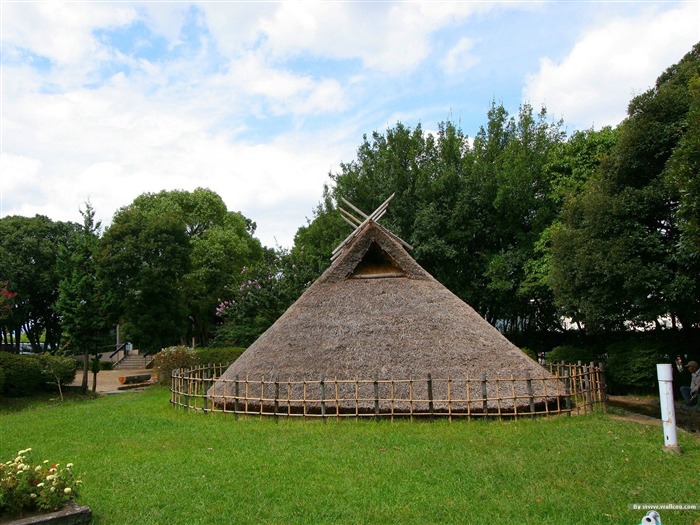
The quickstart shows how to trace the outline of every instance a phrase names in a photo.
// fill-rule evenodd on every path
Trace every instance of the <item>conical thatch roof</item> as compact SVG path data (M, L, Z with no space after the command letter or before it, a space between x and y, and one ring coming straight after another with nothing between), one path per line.
M232 391L230 384L224 386L225 381L234 379L295 381L327 379L382 379L418 377L448 378L517 377L552 378L550 374L511 343L495 328L419 266L403 248L398 239L376 222L368 220L358 229L331 266L224 374L208 394L221 404L222 396ZM549 398L558 389L553 380L547 388ZM535 382L535 394L542 393L542 386ZM525 386L518 386L519 395L526 395ZM506 384L508 396L512 397L512 384Z

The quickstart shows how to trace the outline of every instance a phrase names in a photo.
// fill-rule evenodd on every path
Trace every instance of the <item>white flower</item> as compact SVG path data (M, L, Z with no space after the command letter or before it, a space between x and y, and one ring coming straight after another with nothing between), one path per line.
M34 493L31 493L30 495L30 499L31 497L32 499L37 497L38 496Z
M55 492L56 488L52 486L50 489L50 490L52 493Z
M54 475L50 475L46 477L47 482L48 481L51 481L55 479L55 476Z
M72 491L73 490L69 487L67 487L64 489L64 493L66 494L70 494Z
M40 472L41 470L41 466L36 466L35 468L35 472Z
M44 485L43 481L42 483L37 484L37 488L40 488L44 486Z
M73 463L69 463L66 465L66 469L67 468L69 469L73 467Z

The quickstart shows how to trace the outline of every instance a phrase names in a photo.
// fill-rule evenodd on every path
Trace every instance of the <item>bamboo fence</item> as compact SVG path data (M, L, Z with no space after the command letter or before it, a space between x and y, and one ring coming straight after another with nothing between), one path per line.
M393 379L325 379L297 381L262 378L258 380L243 378L224 380L219 378L228 368L224 365L205 365L173 371L171 377L171 403L176 407L205 412L221 412L242 415L317 418L424 418L445 417L450 419L480 417L514 418L566 414L584 414L606 410L606 386L603 364L561 364L549 364L550 376L532 377L528 373L523 376L460 378L432 378L430 374L421 378ZM211 388L219 381L217 393Z

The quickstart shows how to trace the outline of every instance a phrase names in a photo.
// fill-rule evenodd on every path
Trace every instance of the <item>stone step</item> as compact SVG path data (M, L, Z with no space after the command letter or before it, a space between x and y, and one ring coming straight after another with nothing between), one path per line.
M118 370L141 369L146 368L149 363L150 363L151 359L140 355L134 355L132 356L128 356L118 363L112 368Z

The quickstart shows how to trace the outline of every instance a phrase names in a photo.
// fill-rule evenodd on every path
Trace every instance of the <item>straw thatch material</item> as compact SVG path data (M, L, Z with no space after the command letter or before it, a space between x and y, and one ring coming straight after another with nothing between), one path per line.
M388 379L424 377L462 379L525 377L526 373L539 380L534 385L538 402L564 393L564 388L552 375L512 344L495 328L419 266L391 234L377 223L370 221L359 230L332 265L221 377L208 392L215 403L224 404L223 395L232 395L233 387L225 382L236 379L293 381L327 379ZM491 384L489 397L513 397L512 383L503 383L498 393ZM517 395L528 395L521 381ZM415 397L427 399L425 392L415 392ZM436 398L445 398L445 392L434 392ZM489 407L494 408L498 402L490 400Z

